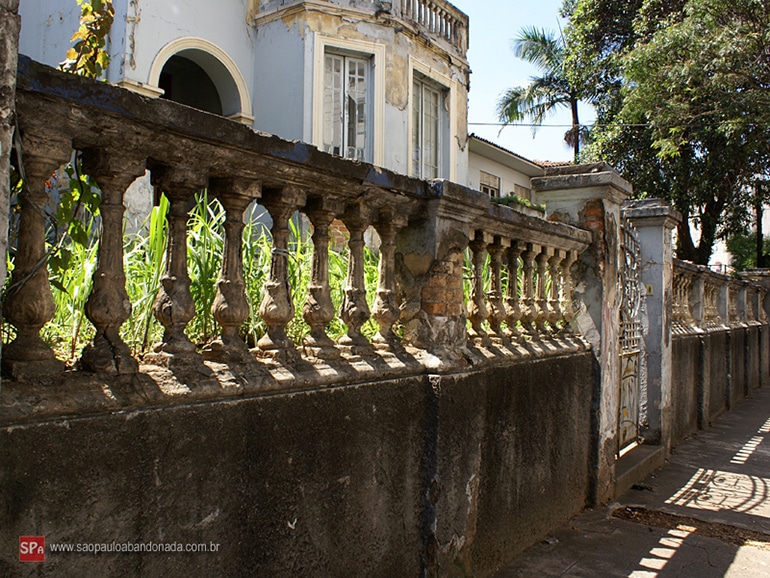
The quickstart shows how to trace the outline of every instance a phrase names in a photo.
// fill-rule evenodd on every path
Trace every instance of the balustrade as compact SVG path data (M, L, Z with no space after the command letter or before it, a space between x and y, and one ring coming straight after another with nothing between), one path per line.
M402 18L415 24L427 33L444 39L457 49L464 56L468 48L467 42L468 38L468 17L449 3L442 0L400 0L400 14Z
M73 142L82 150L83 168L102 188L100 242L93 286L85 310L96 334L82 352L76 370L121 375L136 373L153 364L201 375L222 371L283 375L318 362L360 368L376 358L414 372L420 355L464 348L469 336L475 345L488 348L487 357L516 354L522 349L503 347L524 328L530 339L566 327L572 317L570 267L590 241L590 233L493 205L459 185L443 182L425 182L322 153L307 145L265 136L229 121L162 101L150 101L111 87L40 68L34 81L22 81L17 97L26 185L20 196L20 228L10 287L4 306L7 321L15 327L15 339L3 349L4 373L17 378L61 372L65 368L39 334L55 311L46 266L45 232L48 176L71 157ZM148 166L154 188L168 198L165 268L151 309L163 332L139 365L119 335L133 309L127 292L122 238L123 194L135 178L145 173ZM191 339L199 324L188 262L188 223L195 196L205 187L223 209L222 222L210 223L221 241L221 261L213 264L218 277L208 306L217 329ZM243 248L244 212L257 199L272 219L271 239L263 244L269 253L269 272L256 292L245 272ZM290 283L290 221L302 209L312 227L312 258L307 289L302 295ZM330 271L330 235L335 219L341 219L349 236L347 270L339 312L335 312ZM372 225L380 238L378 274L365 276L364 232ZM468 310L462 296L462 252L469 244L472 255L472 283ZM419 4L439 32L448 33L453 27L438 4ZM336 345L327 332L337 316L347 328ZM247 322L257 346L241 337ZM414 319L428 328L415 340ZM301 344L294 344L290 336L306 334ZM376 324L374 337L369 337L370 317ZM404 338L395 330L401 320ZM371 311L366 292L374 295Z

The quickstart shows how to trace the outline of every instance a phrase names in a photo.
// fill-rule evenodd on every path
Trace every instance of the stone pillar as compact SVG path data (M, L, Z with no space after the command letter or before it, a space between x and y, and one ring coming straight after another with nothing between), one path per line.
M326 197L319 197L309 200L305 212L313 226L312 240L313 244L313 256L311 276L306 299L303 309L303 318L310 327L310 333L305 339L305 351L316 357L323 359L338 357L339 353L330 337L326 334L326 326L334 319L335 311L331 297L331 287L329 281L329 227L338 214L345 210L340 202Z
M19 0L0 0L0 256L0 286L4 286L7 274L6 267L6 258L8 251L8 221L10 197L10 155L15 119L15 93L20 19L17 13Z
M624 212L637 228L640 244L641 261L640 266L641 282L645 286L648 323L648 329L644 336L647 370L648 414L648 429L641 433L646 443L658 444L670 449L672 425L671 388L671 347L672 297L671 293L673 269L672 232L682 216L663 201L656 199L629 202L624 207Z
M396 238L396 258L399 287L404 297L400 318L403 328L403 343L426 351L431 355L421 360L428 368L438 368L446 364L453 366L466 363L463 352L467 344L466 320L467 314L463 291L463 253L469 242L472 222L486 212L486 207L480 201L477 205L469 201L465 188L442 180L431 183L433 198L427 201L422 215L400 231Z
M342 216L342 220L351 235L348 242L349 252L348 268L342 303L340 309L340 316L347 328L346 334L340 338L339 344L346 347L348 352L353 355L357 355L363 352L369 343L365 336L361 333L362 326L369 320L371 313L367 300L367 290L365 282L364 259L364 233L372 221L371 211L364 207L362 203L357 203L348 207Z
M381 239L380 252L380 260L378 270L378 286L372 316L378 324L379 330L373 339L374 348L386 351L401 350L400 340L393 330L393 326L399 317L399 305L396 282L395 269L395 253L396 247L395 240L397 232L407 224L406 218L402 215L397 215L390 209L381 209L378 221L374 224L375 228Z
M618 444L619 384L619 314L620 308L619 277L621 205L631 194L631 185L625 181L609 166L599 163L547 169L545 177L532 178L532 186L541 202L545 202L547 218L586 229L593 233L593 242L575 264L574 294L577 311L571 323L576 332L589 342L594 353L598 370L594 383L592 458L591 501L597 504L612 499L615 489L615 467Z

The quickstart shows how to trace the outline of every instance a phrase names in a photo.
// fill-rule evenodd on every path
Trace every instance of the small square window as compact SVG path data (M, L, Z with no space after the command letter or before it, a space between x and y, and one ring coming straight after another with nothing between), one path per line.
M484 171L480 171L480 190L489 195L490 198L500 198L500 178Z

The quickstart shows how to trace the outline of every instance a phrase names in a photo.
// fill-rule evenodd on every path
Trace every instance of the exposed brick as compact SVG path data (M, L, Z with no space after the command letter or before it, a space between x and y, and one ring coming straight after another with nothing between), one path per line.
M434 302L422 301L422 307L423 311L429 315L440 316L445 316L447 311L447 307L445 303L440 303Z

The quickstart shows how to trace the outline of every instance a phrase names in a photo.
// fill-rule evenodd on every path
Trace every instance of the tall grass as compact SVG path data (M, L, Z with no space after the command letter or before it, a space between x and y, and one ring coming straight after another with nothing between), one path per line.
M127 293L132 304L132 314L121 329L121 336L136 356L146 352L162 337L163 329L154 317L152 309L166 265L168 199L162 195L159 205L154 207L143 227L133 233L124 235L124 267ZM203 346L218 336L219 330L211 311L223 257L225 212L218 200L209 200L205 190L197 198L188 220L187 260L196 315L185 330L194 343ZM74 361L94 334L94 329L84 314L84 305L91 291L93 274L97 263L98 239L92 234L88 244L71 243L62 248L68 255L67 267L50 268L52 289L57 310L54 319L43 328L42 336L60 358ZM263 219L265 209L253 203L246 214L242 241L244 277L250 313L240 332L248 345L253 347L268 328L257 312L264 296L264 285L269 276L273 242ZM311 275L313 247L306 220L297 214L290 222L288 274L295 311L294 317L287 326L287 334L298 344L309 333L309 327L301 316ZM332 301L337 311L342 302L348 264L348 250L329 249L329 275ZM365 247L364 265L368 304L372 306L376 296L379 254ZM345 334L346 326L336 315L327 328L330 337L335 340ZM377 331L377 324L371 318L361 330L370 339ZM4 339L13 339L13 328L5 324ZM92 232L98 230L89 223Z

